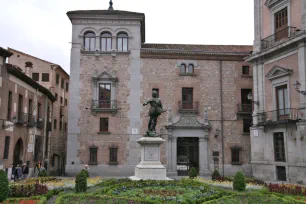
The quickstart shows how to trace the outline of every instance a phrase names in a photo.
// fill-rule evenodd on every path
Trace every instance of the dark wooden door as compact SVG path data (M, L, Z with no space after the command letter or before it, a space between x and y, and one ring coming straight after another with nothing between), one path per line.
M182 88L182 109L193 109L193 88Z
M111 84L106 83L103 83L99 84L99 107L102 108L110 108L111 106Z

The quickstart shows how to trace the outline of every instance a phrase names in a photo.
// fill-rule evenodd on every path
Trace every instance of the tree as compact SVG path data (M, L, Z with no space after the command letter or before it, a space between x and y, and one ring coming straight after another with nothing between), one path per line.
M235 176L234 178L233 185L234 190L240 191L244 191L246 187L246 184L244 176L242 172L238 171Z
M0 170L0 202L4 201L8 196L9 192L9 183L7 177L7 176L4 170Z

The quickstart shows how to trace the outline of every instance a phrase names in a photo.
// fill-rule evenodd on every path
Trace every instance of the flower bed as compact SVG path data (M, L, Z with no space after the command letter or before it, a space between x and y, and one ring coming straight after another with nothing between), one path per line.
M270 192L274 192L283 194L294 195L306 196L306 189L305 187L293 184L267 184L266 186Z
M265 182L264 181L253 178L245 177L245 181L247 184L258 185L265 185ZM232 182L234 181L234 177L232 176L223 176L225 177L220 176L218 177L217 177L214 179L212 180L221 181L227 181Z
M74 189L75 187L75 179L63 179L59 181L51 181L46 183L46 184L50 190L59 189ZM97 177L93 178L88 178L87 181L87 185L88 187L92 187L101 183L102 183L102 181L101 177Z
M202 178L197 179L201 182L208 184L212 186L224 188L233 189L233 181L223 180L225 181L220 180L216 180L212 181L213 180L207 180L203 178ZM254 183L249 182L248 184L247 182L246 189L249 190L256 190L263 189L264 187L264 186L260 184Z
M28 197L42 195L47 193L48 191L48 187L45 185L40 184L36 183L37 184L24 184L10 185L9 197Z
M154 201L154 203L187 203L185 202L194 203L199 203L210 200L215 199L229 194L221 190L215 189L203 183L196 181L183 179L179 181L130 181L124 182L104 188L102 191L96 194L97 195L105 194L111 196L115 196L132 199L137 198L141 198L143 202L150 202Z
M1 204L46 204L47 202L47 198L45 197L33 197L29 198L10 198L6 200L2 203L0 203Z
M28 178L23 180L19 180L14 183L15 184L36 184L38 182L42 184L42 183L53 182L58 182L62 180L60 179L58 179L54 177L35 177L31 178Z

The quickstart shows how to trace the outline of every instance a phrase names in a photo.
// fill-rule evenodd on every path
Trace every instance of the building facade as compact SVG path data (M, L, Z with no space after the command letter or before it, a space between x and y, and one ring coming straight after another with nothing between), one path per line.
M201 175L210 175L212 170L216 168L228 175L233 175L240 169L248 175L252 174L250 159L250 145L249 128L251 123L252 103L246 96L252 91L252 69L243 60L253 50L251 46L194 45L154 44L145 43L145 15L141 13L113 10L112 4L108 10L91 10L71 11L67 13L72 25L71 72L69 103L69 116L66 171L68 175L74 175L82 169L86 163L90 165L92 175L113 176L134 176L134 168L140 161L140 147L136 142L147 130L149 108L142 104L152 96L152 91L156 89L166 111L158 120L157 129L166 141L161 150L161 161L167 168L167 176L184 176L191 167L196 167Z
M30 174L32 174L35 166L38 161L43 161L48 155L44 153L49 151L48 140L51 134L51 123L54 97L50 91L33 80L27 72L23 72L22 69L11 64L6 64L6 59L14 54L13 53L0 47L0 142L0 165L7 171L9 179L11 174L13 166L20 165L25 162L30 168ZM32 65L30 62L23 65L28 70Z
M63 175L65 167L66 159L67 132L68 120L69 82L69 76L62 67L58 65L38 58L12 48L7 49L14 54L14 55L9 58L8 62L21 68L25 72L34 80L49 90L55 97L55 101L53 105L52 120L52 134L48 139L48 143L49 147L44 162L50 175ZM32 65L28 68L23 65L29 61Z
M304 139L305 135L305 113L306 98L302 91L306 89L306 54L306 34L305 30L306 26L306 0L255 0L255 36L253 54L247 58L247 62L251 63L253 67L253 78L254 86L253 99L255 102L253 116L253 125L251 132L251 142L253 175L257 178L267 181L284 181L296 183L306 183L306 144Z

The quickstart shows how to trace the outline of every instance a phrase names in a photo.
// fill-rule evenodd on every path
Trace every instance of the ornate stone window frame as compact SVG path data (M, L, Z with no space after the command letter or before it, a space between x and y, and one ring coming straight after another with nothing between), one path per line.
M288 102L288 108L292 107L291 106L290 97L290 76L293 72L293 70L281 67L276 65L266 74L266 78L267 78L271 81L272 99L273 106L273 110L277 110L277 109L276 88L280 86L287 85L289 101Z
M265 3L265 4L271 11L271 16L270 14L271 20L271 26L272 34L276 33L275 32L275 21L274 17L277 12L287 7L288 17L288 27L292 26L291 25L291 0L267 0Z
M118 77L114 76L106 71L104 71L101 73L99 75L97 70L95 70L93 75L92 78L92 84L93 96L92 100L93 100L92 106L91 108L95 115L96 112L111 112L113 113L117 111L118 107L117 108L116 93L116 89L118 81ZM101 84L102 83L109 83L111 86L111 107L109 108L103 109L99 109L95 103L95 101L98 101L99 99L99 84Z

